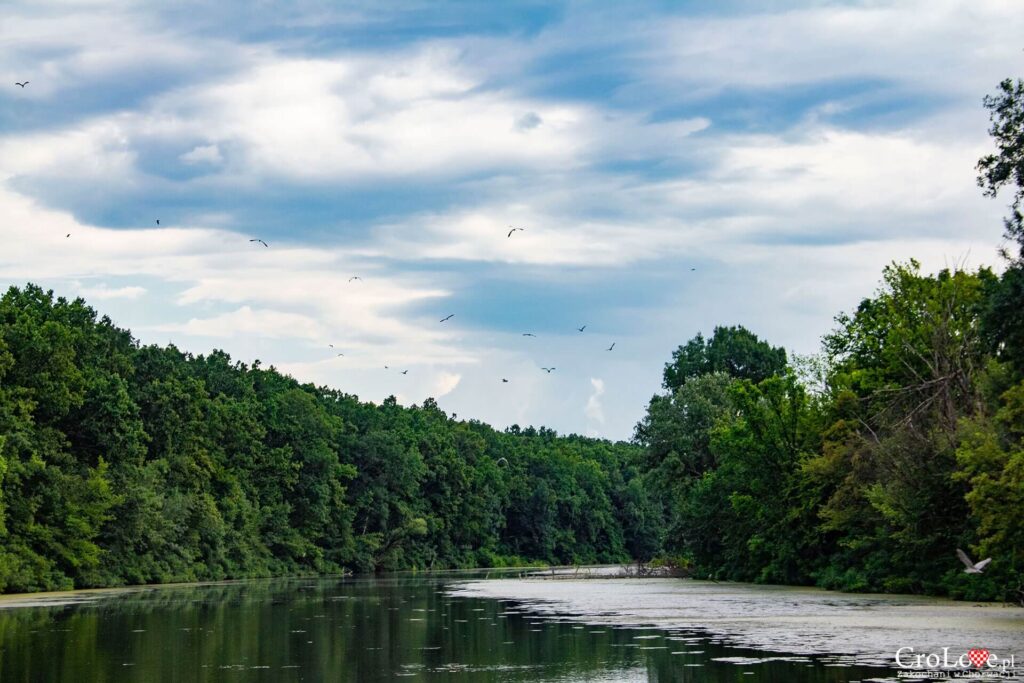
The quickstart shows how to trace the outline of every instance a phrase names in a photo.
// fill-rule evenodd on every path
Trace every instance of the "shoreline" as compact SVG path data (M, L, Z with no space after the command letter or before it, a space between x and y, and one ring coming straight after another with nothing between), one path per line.
M476 568L465 569L459 568L426 570L413 569L377 574L372 573L362 574L344 573L322 574L294 574L264 577L255 577L231 579L158 583L71 589L60 591L42 591L19 593L0 593L0 610L40 607L52 607L95 602L105 596L155 590L209 586L234 585L261 582L301 580L347 579L352 580L378 579L390 577L412 577L429 575L488 574L534 573L547 571L552 568L542 565L535 565L526 567ZM593 565L583 569L604 569L607 565ZM573 567L555 567L556 570L569 570Z

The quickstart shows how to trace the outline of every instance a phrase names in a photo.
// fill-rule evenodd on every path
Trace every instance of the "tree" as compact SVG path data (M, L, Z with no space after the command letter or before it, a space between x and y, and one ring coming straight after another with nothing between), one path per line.
M1010 207L1010 215L1004 222L1007 237L1016 241L1021 251L1019 257L1024 257L1024 215L1022 211L1024 200L1024 80L1005 79L999 85L999 94L984 97L984 105L990 112L991 125L989 132L997 146L998 152L981 157L977 165L979 186L983 188L986 196L995 197L1004 186L1013 186L1014 192Z
M837 535L840 550L823 582L828 586L863 590L938 591L950 545L968 525L964 486L954 479L961 418L983 407L975 379L985 364L984 347L980 342L978 312L992 274L984 269L976 273L942 271L933 277L920 274L918 263L886 267L882 288L874 297L863 300L854 314L837 316L838 329L826 337L825 346L832 362L832 425L825 430L823 452L806 466L813 485L826 497L821 512L823 530Z
M961 580L956 587L958 593L969 599L1004 599L1024 603L1024 383L1018 383L999 396L998 408L993 416L981 415L963 421L961 442L956 454L960 469L955 476L969 485L966 499L977 526L976 548L981 557L996 557L981 586Z
M715 372L723 372L736 379L747 379L757 383L771 376L782 373L786 365L786 351L780 347L772 347L742 326L715 327L711 340L706 341L700 333L673 353L672 361L666 364L663 375L663 387L670 391L677 389L692 378Z
M998 95L985 96L984 103L990 112L991 126L989 130L999 152L982 157L977 164L979 186L983 188L986 196L996 197L1002 188L1009 186L1014 188L1009 217L1004 219L1005 236L1017 242L1018 252L1001 278L991 285L992 292L985 302L982 323L983 331L993 353L1013 364L1019 376L1024 376L1024 213L1024 94L1024 80L1006 79L1000 83Z

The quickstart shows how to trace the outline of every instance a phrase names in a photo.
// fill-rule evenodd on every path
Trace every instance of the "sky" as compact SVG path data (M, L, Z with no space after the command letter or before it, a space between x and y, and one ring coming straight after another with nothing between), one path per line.
M662 367L676 347L718 325L740 324L796 355L816 353L838 314L875 292L884 265L916 257L926 272L952 266L997 266L1005 201L984 198L976 184L974 163L991 149L982 99L1004 78L1024 75L1024 17L1019 0L616 2L179 2L5 1L0 32L0 288L33 282L68 298L79 296L145 343L172 344L199 355L214 349L376 402L394 394L403 405L434 397L445 411L496 425L545 425L559 431L626 440L660 386Z

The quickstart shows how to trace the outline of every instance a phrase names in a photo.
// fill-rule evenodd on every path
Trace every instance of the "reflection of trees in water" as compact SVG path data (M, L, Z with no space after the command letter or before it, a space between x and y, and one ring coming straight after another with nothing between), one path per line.
M699 644L665 640L662 633L545 620L500 601L448 596L436 580L404 579L377 581L314 581L300 579L198 586L132 589L77 606L0 610L0 680L149 681L154 680L223 681L226 666L262 672L261 680L296 680L313 672L329 680L354 681L377 679L382 673L417 672L431 680L479 681L483 680L532 681L568 677L584 680L600 672L644 669L651 681L736 681L744 667L707 661L714 657L760 657L764 654L703 642ZM834 669L789 662L768 662L755 666L762 679L800 683L844 681L871 673L852 669ZM683 650L703 650L703 654L671 655Z

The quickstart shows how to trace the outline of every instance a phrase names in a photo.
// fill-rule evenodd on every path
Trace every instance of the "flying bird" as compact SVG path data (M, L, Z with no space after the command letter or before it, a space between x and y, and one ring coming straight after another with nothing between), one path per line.
M524 231L524 229L522 228L514 228L510 226L509 227L511 228L508 233L507 236L509 239L513 233L517 231Z
M959 547L956 551L959 558L966 567L963 573L974 574L981 574L986 566L992 561L992 558L988 558L984 560L974 563Z
M536 337L536 335L532 333L523 333L522 336L527 337Z
M440 322L442 323L454 317L454 314L449 314L449 315L439 321Z
M160 226L160 219L156 219L156 225Z
M344 355L343 353L339 353L338 352L337 357L343 357Z
M508 383L509 381L508 379L504 378L502 378L502 382L504 383Z
M67 235L66 233L66 238L70 238L71 234L72 233L68 233Z
M545 372L549 374L557 368L552 367L550 368L542 367L541 369L545 371Z
M404 370L399 374L406 375L407 375L408 371L409 370Z
M584 325L576 329L579 331L577 332L581 332L581 333L586 329L587 325Z
M389 366L388 365L384 365L384 369L389 369Z
M696 268L695 267L691 267L690 270L691 272L695 272L696 270Z
M348 282L352 282L354 280L362 280L362 278L358 276L353 276L349 278Z
M24 81L26 82L16 82L15 84L23 88L30 82L28 81Z
M250 243L255 242L261 243L264 247L268 247L269 246L264 240L260 239L250 239L249 241Z
M608 347L607 351L612 351L614 348L616 344L616 342L613 342L609 348Z

